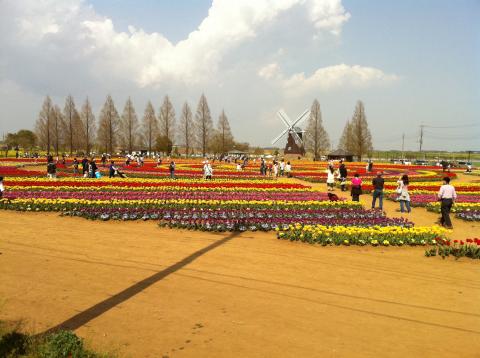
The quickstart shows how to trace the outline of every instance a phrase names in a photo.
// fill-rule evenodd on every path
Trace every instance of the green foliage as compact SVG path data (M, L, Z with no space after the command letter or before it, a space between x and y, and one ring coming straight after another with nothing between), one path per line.
M50 335L46 337L44 344L40 346L38 352L39 357L45 358L76 357L81 358L88 357L87 351L85 352L82 339L81 339L72 332L68 331L60 331Z
M94 358L107 357L107 355L101 355L88 350L84 347L83 340L74 333L70 331L60 331L41 337L32 337L17 331L18 328L8 330L2 328L0 335L0 358L19 358L23 357L40 358L61 358L65 357L78 358Z
M0 338L0 357L17 357L26 354L29 342L29 337L19 332L13 331L14 332L9 332L4 335Z

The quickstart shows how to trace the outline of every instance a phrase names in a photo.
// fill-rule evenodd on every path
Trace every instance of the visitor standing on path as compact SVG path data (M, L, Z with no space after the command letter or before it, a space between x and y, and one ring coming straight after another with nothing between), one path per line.
M352 178L351 185L351 191L352 201L360 202L359 201L359 197L362 193L362 189L361 187L362 183L362 179L360 178L358 173L355 173L354 178Z
M347 169L343 161L344 160L340 160L339 175L340 173L340 183L341 191L346 191L346 184L347 176L348 174Z
M334 191L335 179L335 170L333 166L334 165L329 165L327 171L327 181L326 179L327 187L327 191Z
M382 178L383 173L381 172L377 172L377 176L372 180L373 189L372 196L373 194L372 203L372 208L373 210L375 208L377 197L379 201L379 209L383 211L383 199L384 183L385 181L383 177Z
M398 197L397 199L400 203L400 212L404 212L411 213L410 197L408 189L409 181L408 175L404 174L397 182L398 185L397 190Z
M438 194L438 198L441 202L441 217L440 221L441 225L449 229L453 229L450 217L450 212L453 205L457 197L455 189L450 183L450 177L444 177L443 182L444 182L440 189Z

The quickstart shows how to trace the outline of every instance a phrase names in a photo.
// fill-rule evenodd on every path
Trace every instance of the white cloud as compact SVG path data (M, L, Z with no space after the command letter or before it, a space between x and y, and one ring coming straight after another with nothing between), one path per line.
M81 0L5 0L0 5L4 14L0 19L6 21L10 28L8 37L12 42L20 40L20 45L29 46L39 46L54 43L61 45L62 56L84 56L91 64L92 71L97 72L108 73L118 78L133 79L140 86L159 85L167 81L176 80L189 84L203 82L210 79L227 53L249 39L253 39L261 28L295 6L307 6L309 18L316 29L338 35L343 25L350 16L343 7L340 0L245 0L241 1L221 0L214 0L206 17L195 31L191 32L187 38L174 45L160 33L147 33L142 30L129 27L129 32L117 32L111 19L96 14L92 7ZM51 55L57 55L50 46L43 49ZM69 48L75 51L65 53Z
M350 88L355 87L365 87L388 84L399 79L398 75L392 74L385 74L382 70L375 68L356 65L351 66L344 64L330 66L317 69L311 76L306 76L304 72L294 74L290 76L286 76L281 72L280 67L277 63L272 63L263 67L258 71L258 75L262 78L273 81L283 89L286 95L291 96L299 96L318 90L324 91L346 87Z
M260 77L268 80L274 78L278 78L280 75L280 66L276 63L271 63L261 68L258 72L258 74Z

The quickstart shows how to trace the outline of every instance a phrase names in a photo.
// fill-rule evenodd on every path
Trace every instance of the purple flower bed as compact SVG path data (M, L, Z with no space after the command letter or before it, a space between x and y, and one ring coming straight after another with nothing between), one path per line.
M438 201L436 194L417 194L413 193L415 194L410 194L411 205L415 207L424 207L429 203ZM458 195L456 202L461 203L480 203L480 196L476 195ZM391 200L396 200L398 194L390 194L388 198Z
M150 220L160 220L160 226L217 231L244 231L249 230L253 231L260 230L266 231L281 227L286 227L290 224L297 223L304 225L328 225L359 226L366 227L378 225L383 226L403 226L410 227L414 224L403 218L387 218L380 211L372 210L335 208L323 209L288 210L258 209L254 211L233 209L195 209L177 210L157 208L142 209L120 208L84 208L63 213L62 215L79 216L91 219L106 220Z
M467 211L461 211L457 212L455 216L458 218L468 221L480 221L480 210L471 210Z
M147 192L131 191L58 191L33 191L13 190L5 193L5 197L12 199L16 198L21 199L33 198L56 199L77 199L100 200L139 200L154 199L161 200L184 199L207 200L237 200L260 201L274 200L277 201L324 201L328 200L327 194L319 192L286 192L282 191L276 192L268 191L238 192L226 191L228 192L214 191L151 191Z

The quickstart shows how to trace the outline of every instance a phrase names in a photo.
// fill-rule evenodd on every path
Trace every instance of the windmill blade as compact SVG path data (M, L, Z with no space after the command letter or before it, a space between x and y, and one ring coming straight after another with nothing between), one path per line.
M292 128L293 127L290 122L289 119L288 115L282 110L280 110L277 112L278 118L279 116L288 128Z
M273 145L274 144L281 138L289 131L289 128L286 129L277 137L273 140L271 144Z
M293 127L305 118L306 118L306 116L310 114L310 110L308 109L306 110L296 119L292 125L292 127Z

